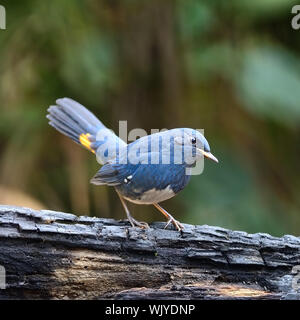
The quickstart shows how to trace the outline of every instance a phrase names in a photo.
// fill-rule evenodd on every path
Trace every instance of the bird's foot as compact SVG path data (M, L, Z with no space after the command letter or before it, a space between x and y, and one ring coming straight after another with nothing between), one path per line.
M168 220L166 224L165 229L169 226L170 223L172 223L175 227L177 230L181 232L184 228L182 224L178 221L173 218L167 211L158 204L157 203L153 203L153 204Z
M132 227L138 227L142 229L146 229L150 228L148 224L149 223L144 222L140 222L136 220L132 217L130 217L129 222L131 223Z
M176 220L171 216L170 216L169 220L167 222L165 227L163 228L166 229L170 224L171 222L175 227L177 230L181 232L184 228L184 227L180 222Z
M132 217L124 200L120 193L116 190L119 196L121 202L123 206L126 213L128 219L132 226L133 227L138 227L142 229L148 229L149 227L149 225L145 222L140 222L136 220Z

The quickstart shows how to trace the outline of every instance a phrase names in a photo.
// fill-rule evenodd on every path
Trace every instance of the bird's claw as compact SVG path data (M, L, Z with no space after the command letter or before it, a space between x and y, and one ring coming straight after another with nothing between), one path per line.
M171 222L175 227L177 230L181 232L184 228L182 224L178 221L176 220L172 217L170 217L170 218L167 222L164 228L165 230L170 224Z
M129 220L133 228L134 227L138 227L142 229L146 229L150 228L148 224L149 223L144 222L140 222L136 220L133 218Z
M142 229L149 229L150 228L148 223L144 222L139 222L139 226L137 227L140 227Z

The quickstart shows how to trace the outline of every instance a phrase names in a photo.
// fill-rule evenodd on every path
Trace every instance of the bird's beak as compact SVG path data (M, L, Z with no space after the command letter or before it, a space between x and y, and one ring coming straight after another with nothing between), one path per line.
M219 162L218 160L212 153L204 151L205 150L199 149L198 149L203 155L203 156L212 160L218 163Z

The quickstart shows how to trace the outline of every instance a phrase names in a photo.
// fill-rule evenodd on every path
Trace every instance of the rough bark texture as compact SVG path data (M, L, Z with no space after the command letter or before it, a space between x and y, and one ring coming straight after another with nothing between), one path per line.
M30 209L4 206L0 206L0 264L6 268L7 288L0 291L1 299L178 299L299 299L300 295L297 291L297 265L300 265L300 238L288 235L281 238L273 237L267 234L248 234L244 232L227 230L219 227L186 225L183 234L173 230L163 230L164 223L153 223L148 231L133 228L125 221L77 216L65 213L49 211L37 211Z

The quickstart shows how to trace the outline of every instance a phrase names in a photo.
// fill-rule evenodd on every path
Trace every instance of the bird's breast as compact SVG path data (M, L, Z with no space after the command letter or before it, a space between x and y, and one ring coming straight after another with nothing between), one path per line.
M122 194L125 199L134 203L141 204L149 204L158 203L170 199L183 189L187 184L190 178L187 174L184 166L176 165L146 165L141 167L136 171L130 174L130 179L126 178L124 179L122 184L116 186L117 190Z
M163 189L159 190L154 188L141 193L140 192L139 196L137 191L136 196L130 197L128 197L124 196L125 199L131 202L138 204L149 204L158 203L167 200L171 198L176 194L173 190L170 185Z

